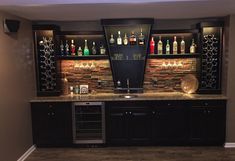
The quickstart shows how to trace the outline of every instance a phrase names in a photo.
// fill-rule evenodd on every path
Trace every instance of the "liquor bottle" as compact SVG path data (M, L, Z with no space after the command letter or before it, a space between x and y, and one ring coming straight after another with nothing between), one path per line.
M123 39L123 43L124 45L128 45L128 38L126 32L125 35Z
M170 47L169 40L167 40L166 49L166 54L170 54Z
M129 41L130 45L136 45L137 39L135 34L133 30L131 33L130 39L129 37Z
M142 32L142 28L141 27L141 32L139 36L139 37L138 41L139 39L138 44L140 45L144 45L145 43L145 37Z
M64 45L62 40L61 39L60 50L61 56L65 55L64 54Z
M163 44L161 40L161 36L159 36L159 40L157 46L158 54L163 54Z
M190 47L190 53L195 53L196 51L196 44L194 43L194 39L192 39L192 43Z
M106 54L106 50L102 43L101 44L100 49L100 53L101 55L105 55Z
M174 36L173 47L173 54L178 54L178 45L176 36Z
M83 52L85 56L89 55L89 51L87 43L87 40L85 40L84 52Z
M97 54L95 43L96 42L93 42L92 49L92 54L95 55Z
M81 47L80 45L77 51L77 55L79 56L82 56L83 54L83 52Z
M112 35L111 33L109 42L111 45L115 44L115 40L113 34Z
M75 56L76 54L74 42L74 40L71 40L70 51L71 49L71 55Z
M67 40L66 39L65 50L65 55L69 55L69 45Z
M154 37L152 37L150 43L150 54L154 54L155 50L155 44Z
M122 42L121 33L122 32L118 31L117 44L118 45L122 45Z
M180 52L181 54L185 53L185 43L184 38L183 36L180 44Z

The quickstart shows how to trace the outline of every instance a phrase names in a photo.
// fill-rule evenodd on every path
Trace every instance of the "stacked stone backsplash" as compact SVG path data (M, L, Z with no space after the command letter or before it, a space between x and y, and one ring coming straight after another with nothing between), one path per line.
M180 83L182 78L187 74L192 74L198 77L197 72L197 58L189 58L185 59L148 59L147 62L144 81L144 92L166 92L181 91ZM89 91L95 91L101 93L105 92L108 93L112 93L114 86L112 78L112 75L110 67L109 60L62 60L61 63L61 76L65 72L70 86L74 86L84 84L89 84Z

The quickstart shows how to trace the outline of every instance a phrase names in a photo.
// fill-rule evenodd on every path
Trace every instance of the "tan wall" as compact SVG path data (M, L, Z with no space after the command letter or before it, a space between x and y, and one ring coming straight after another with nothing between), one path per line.
M27 20L17 18L4 13L0 12L0 161L15 161L27 150L32 146L31 118L30 111L29 101L31 97L35 95L35 83L34 64L33 51L31 22ZM3 33L3 19L5 18L19 19L21 21L20 28L17 34L10 35Z
M227 94L228 98L227 109L227 133L226 142L235 142L235 62L235 44L234 40L235 34L235 15L231 15L228 24L229 22L229 39L228 46L227 50L229 54L228 57L229 58L228 65L227 76L228 74L227 81Z

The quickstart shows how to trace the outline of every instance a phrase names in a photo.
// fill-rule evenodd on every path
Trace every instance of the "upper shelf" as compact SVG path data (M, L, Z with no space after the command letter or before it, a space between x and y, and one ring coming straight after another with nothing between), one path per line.
M104 60L108 59L108 55L96 55L82 56L74 56L68 55L70 56L57 56L57 59L60 60Z
M160 55L156 54L149 54L148 57L150 59L160 58L164 58L168 59L171 58L169 59L180 58L199 58L201 54L199 53L193 53L195 54L190 53L186 53L184 54L164 54Z

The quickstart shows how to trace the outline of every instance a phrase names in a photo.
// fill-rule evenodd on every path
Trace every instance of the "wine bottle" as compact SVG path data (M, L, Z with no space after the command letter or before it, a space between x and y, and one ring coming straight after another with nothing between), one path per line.
M125 35L123 39L123 43L124 45L128 45L128 38L126 32Z
M122 45L122 42L121 33L122 32L118 31L117 44L118 45Z
M75 56L76 55L75 51L76 53L75 49L74 40L71 40L70 51L71 49L71 55Z
M142 28L141 27L141 32L139 36L139 37L138 41L139 39L138 44L140 45L144 45L145 43L145 37L142 32Z
M95 42L93 42L92 49L92 54L95 55L97 54L96 45L95 47Z
M163 44L161 40L161 36L159 36L159 40L157 46L158 54L163 54Z
M129 37L129 41L130 45L136 45L137 41L136 35L135 34L133 30L131 33L130 39Z
M195 53L196 51L196 45L194 41L194 39L192 39L192 43L190 47L190 53Z
M111 33L109 42L111 45L115 44L115 40L113 34L112 35Z
M183 36L180 44L180 53L183 54L185 53L185 43L184 38Z
M69 45L67 40L66 39L65 50L65 55L69 55Z
M89 55L90 54L87 43L87 40L85 40L84 52L83 52L85 56Z
M77 51L77 55L79 56L82 56L83 54L83 52L81 47L80 45Z
M173 47L173 54L178 54L178 45L177 41L176 36L174 36Z
M150 54L154 54L155 52L155 44L154 37L152 37L150 43Z
M170 47L169 40L167 40L166 49L166 54L170 54Z
M62 39L61 41L60 48L60 53L62 57L64 54L64 45Z

